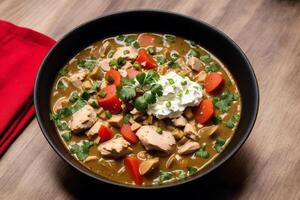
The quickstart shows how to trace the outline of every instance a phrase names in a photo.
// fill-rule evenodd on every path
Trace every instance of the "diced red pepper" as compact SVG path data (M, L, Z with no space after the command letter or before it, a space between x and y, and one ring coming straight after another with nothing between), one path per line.
M149 55L145 49L140 49L138 53L138 56L136 60L138 62L144 67L147 69L152 69L156 67L157 65L153 58Z
M104 142L111 139L112 138L112 134L110 129L107 127L103 125L101 125L98 131L98 134L100 138L100 142Z
M110 111L113 114L117 114L121 112L122 111L121 102L117 95L116 86L114 85L108 85L99 92L99 94L103 93L106 95L102 97L98 95L97 98L99 105L105 109Z

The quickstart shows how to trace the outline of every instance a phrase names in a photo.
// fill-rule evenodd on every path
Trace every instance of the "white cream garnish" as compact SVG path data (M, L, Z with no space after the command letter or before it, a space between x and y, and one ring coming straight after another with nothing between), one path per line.
M170 72L161 76L157 83L162 85L163 89L163 95L158 97L156 103L149 105L147 111L148 115L153 115L159 119L167 118L174 118L179 116L182 114L186 107L195 106L199 104L202 98L202 90L201 86L197 83L192 81L187 77L183 77L179 75L174 72Z

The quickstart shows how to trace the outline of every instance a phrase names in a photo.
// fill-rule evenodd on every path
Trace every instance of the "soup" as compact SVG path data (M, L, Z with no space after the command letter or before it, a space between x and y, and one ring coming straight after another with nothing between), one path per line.
M221 153L233 136L239 121L241 110L241 101L238 88L233 78L222 62L209 52L194 42L168 34L141 33L120 35L99 41L81 51L64 66L57 76L51 94L51 111L50 115L65 146L75 159L87 168L100 176L113 181L126 184L147 186L163 184L183 180L198 173Z

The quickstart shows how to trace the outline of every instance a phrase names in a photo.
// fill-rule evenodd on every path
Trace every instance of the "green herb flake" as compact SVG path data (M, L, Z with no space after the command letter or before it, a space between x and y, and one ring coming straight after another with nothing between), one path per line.
M222 93L221 97L215 97L213 98L213 102L215 107L220 110L224 113L228 111L232 102L234 99L234 95L230 93L225 91L225 92Z
M58 129L62 131L65 130L69 129L68 125L69 124L64 121L56 120L55 119L55 124Z
M168 67L174 69L180 67L180 66L176 61L172 60L168 63Z
M74 103L80 98L78 92L72 92L72 93L69 98L69 102Z
M212 60L210 56L210 55L207 54L207 55L200 56L200 60L204 62L205 63L210 63Z
M71 140L72 136L71 132L69 131L67 132L66 132L61 135L65 142L66 141L67 142Z
M223 138L219 137L218 137L215 142L214 146L213 147L216 152L219 153L221 152L223 147L226 142Z
M96 65L97 64L97 60L96 62L95 57L90 57L90 59L83 60L79 60L77 63L77 66L80 68L89 69L87 70L92 71Z
M208 152L205 148L206 147L204 147L200 148L196 153L195 151L195 156L198 157L206 159L210 157L208 156L210 156Z
M117 60L115 59L111 59L109 62L109 66L112 67L113 66L117 66L118 64Z
M135 41L135 36L133 36L129 35L131 36L125 36L124 43L125 41L126 46L130 46L133 41Z
M122 101L130 100L131 99L135 97L136 96L136 92L134 87L122 86L124 87L118 86L117 87L117 94Z
M212 119L212 123L216 125L222 123L222 118L219 116L215 115Z
M99 94L100 97L103 98L107 95L107 92L105 91L101 91Z
M177 175L178 180L182 180L186 178L186 174L184 170L180 170L178 176Z
M169 108L171 107L171 102L169 101L166 102L166 107Z
M189 175L193 175L193 174L197 173L198 169L197 168L192 166L188 166L187 168Z
M175 83L173 79L169 78L171 79L168 79L168 82L172 85Z
M126 124L128 124L132 116L130 113L128 113L124 116L123 121L123 123Z
M121 41L122 41L126 38L125 37L124 35L118 35L116 38L116 40Z
M90 93L87 91L83 91L82 95L81 93L81 98L87 101L90 97Z
M124 50L123 53L125 55L129 54L131 52L128 50Z
M187 85L187 81L185 80L181 82L182 87L183 86L186 86Z
M199 58L200 57L200 53L196 50L194 49L190 49L189 53L188 54L188 58L194 57Z
M59 81L57 84L57 88L60 89L65 89L66 87L64 83L62 82L64 81Z
M154 55L155 53L155 47L149 47L148 46L147 51L150 55Z
M70 145L70 152L71 154L75 154L77 158L81 161L83 161L88 157L89 149L92 145L93 143L86 140L84 140L80 142L75 144Z
M107 79L107 81L111 84L115 83L114 82L114 79L110 74Z
M107 119L110 119L112 116L111 112L107 110L106 112L105 110L105 115Z
M162 65L166 63L166 58L163 56L160 56L156 57L156 60L157 64Z
M220 68L219 64L215 63L211 65L210 65L205 68L205 70L207 73L210 72L215 72L219 70Z
M137 110L141 112L145 112L147 110L148 106L148 104L145 98L143 97L145 96L141 96L137 98L136 98L134 102L134 106Z
M167 42L174 43L176 39L176 36L168 34L165 34L164 37Z
M59 75L63 76L67 75L68 71L69 70L65 67L64 67L59 71Z
M133 47L137 49L140 48L140 44L136 41L135 40L132 44Z
M226 127L230 128L234 128L238 121L239 121L240 117L240 115L236 114L234 115L227 121L226 126Z
M173 178L173 174L170 172L160 171L160 174L159 179L161 182L172 179Z

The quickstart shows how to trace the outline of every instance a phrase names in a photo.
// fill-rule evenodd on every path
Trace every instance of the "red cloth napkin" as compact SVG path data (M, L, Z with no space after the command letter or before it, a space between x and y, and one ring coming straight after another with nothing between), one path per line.
M42 34L27 28L19 27L5 21L0 20L0 107L0 158L13 141L22 131L35 114L32 97L35 78L40 64L42 60L50 48L55 44L54 40Z

